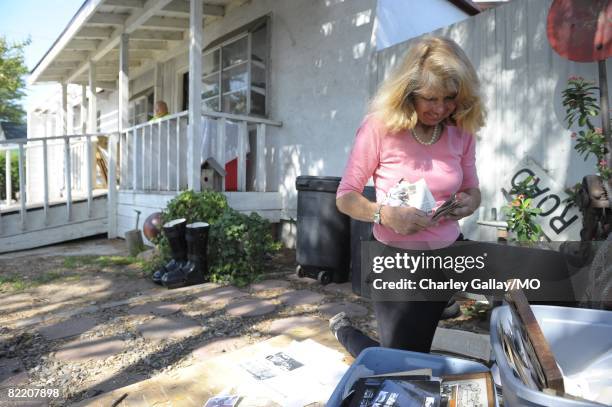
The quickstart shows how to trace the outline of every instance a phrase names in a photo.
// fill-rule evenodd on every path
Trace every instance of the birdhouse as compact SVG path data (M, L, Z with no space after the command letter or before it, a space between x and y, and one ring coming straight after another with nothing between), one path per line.
M225 170L214 158L210 157L204 161L201 167L201 189L204 190L206 189L216 191L222 191L223 182L226 175Z

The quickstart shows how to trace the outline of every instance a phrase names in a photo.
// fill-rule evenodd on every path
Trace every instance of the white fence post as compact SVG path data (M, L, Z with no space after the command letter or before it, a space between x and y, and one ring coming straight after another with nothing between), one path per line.
M27 214L26 209L26 201L25 180L24 159L25 161L24 152L24 147L23 143L19 143L18 169L19 177L19 193L21 220L21 227L24 231L26 227L26 218Z
M262 123L257 123L256 148L256 153L255 157L256 161L256 167L255 190L258 192L265 192L266 188L266 154L265 150L266 142L266 124Z
M117 148L119 133L113 133L109 135L108 147L109 149L108 172L108 190L107 194L108 200L108 238L117 238L117 190L116 167L116 162Z
M43 154L43 183L44 181L43 190L44 196L43 200L44 216L45 220L44 221L46 226L49 222L48 214L49 208L49 185L48 162L48 146L47 141L45 138L42 142Z
M237 187L238 191L242 192L246 191L246 148L248 141L248 129L246 121L240 121L238 125L238 149L237 172Z
M92 148L91 137L89 134L86 138L86 174L87 180L86 179L87 196L87 200L88 218L92 217L93 184L92 180L93 176L92 165L93 165L92 154Z
M137 190L138 180L138 148L137 150L138 142L138 132L135 128L132 132L132 159L133 157L132 164L132 173L133 177L132 186L132 190Z
M226 118L219 118L217 121L217 141L216 145L217 149L217 159L222 167L225 168L226 160L225 152L226 134ZM225 182L226 178L222 176L221 189L223 191L225 191Z
M66 200L67 216L67 220L70 221L72 217L72 185L71 166L70 145L70 141L68 137L64 136L63 138L64 142L64 158L65 164L64 168L65 172L66 188Z
M5 167L6 171L5 175L6 185L6 204L8 207L11 203L12 188L11 169L11 150L7 148L6 152L6 156Z

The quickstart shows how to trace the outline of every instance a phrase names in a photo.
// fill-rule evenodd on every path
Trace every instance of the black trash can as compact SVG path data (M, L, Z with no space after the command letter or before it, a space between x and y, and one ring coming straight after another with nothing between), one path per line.
M296 180L296 188L298 192L297 225L297 241L296 254L298 266L296 271L298 276L316 278L321 284L327 284L331 282L340 283L348 281L350 262L350 222L349 217L339 212L336 207L336 193L341 177L311 176L299 176Z
M361 264L362 242L373 240L373 222L363 222L352 218L350 222L351 234L351 276L352 290L356 295L369 298L370 296L368 292L363 292L361 283L362 279ZM376 193L374 187L369 186L364 188L363 194L369 201L376 202Z

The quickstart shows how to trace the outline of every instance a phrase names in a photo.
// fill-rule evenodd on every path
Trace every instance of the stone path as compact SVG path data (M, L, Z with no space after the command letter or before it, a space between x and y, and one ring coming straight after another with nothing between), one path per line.
M66 390L65 399L57 401L57 405L76 402L158 374L172 372L293 330L305 333L326 328L329 314L343 310L363 321L368 320L368 303L352 304L341 294L349 285L341 285L329 290L311 282L285 278L265 280L241 289L235 287L210 284L169 291L142 292L137 296L125 300L94 304L74 310L51 313L42 318L16 322L13 329L31 336L40 350L35 358L30 348L13 349L11 353L24 358L0 359L0 366L10 359L9 369L0 370L0 383L19 383L31 385L64 385ZM27 295L19 294L20 301L28 301Z
M352 294L350 283L321 286L314 280L296 278L292 271L242 288L206 284L167 291L144 281L135 280L123 286L126 295L118 300L80 302L71 307L54 310L54 297L50 297L45 304L49 312L19 320L5 320L0 326L0 385L62 386L64 396L50 405L69 405L135 383L164 375L177 375L195 365L225 354L229 354L279 335L291 334L292 338L308 338L317 335L331 345L338 345L327 329L328 318L343 310L352 318L356 326L374 337L375 321L370 302ZM482 336L466 337L473 344L470 349L462 349L452 338L452 333L441 331L435 346L476 356L487 352L486 341ZM32 291L12 295L0 294L0 306L7 305L11 310L24 309L39 302ZM95 294L102 298L117 287L117 283L97 286ZM56 298L70 298L70 293L65 286L63 291L56 288L62 295Z

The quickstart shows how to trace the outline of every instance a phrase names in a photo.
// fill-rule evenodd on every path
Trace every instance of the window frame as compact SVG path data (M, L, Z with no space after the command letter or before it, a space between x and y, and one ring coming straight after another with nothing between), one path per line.
M206 57L218 51L219 55L219 64L218 69L207 74L202 74L202 83L204 86L204 80L216 75L218 76L217 83L218 87L218 91L217 95L206 98L202 97L202 106L204 110L211 110L206 102L217 98L218 112L224 112L223 105L224 101L224 97L232 94L246 91L246 112L240 114L252 116L267 117L269 109L268 107L269 95L269 81L270 41L270 20L268 17L263 24L254 29L246 28L241 32L227 39L204 51L202 55L203 68ZM224 48L247 37L246 52L246 60L226 67L223 66L223 48ZM246 64L246 84L244 88L232 91L225 91L223 87L223 73ZM262 28L264 25L266 31L264 48L266 49L265 58L263 62L253 60L252 55L252 41L253 33ZM264 70L265 88L255 87L252 84L252 73L253 66ZM252 95L254 92L264 97L263 114L259 113L252 113Z
M150 111L153 111L153 105L149 106L149 99L154 93L154 89L155 88L151 87L135 95L129 100L128 105L128 114L129 126L132 127L144 123L146 123L150 120L149 115ZM144 101L144 110L145 120L136 124L136 117L138 116L136 113L136 106L140 101Z

